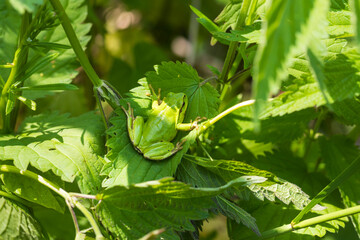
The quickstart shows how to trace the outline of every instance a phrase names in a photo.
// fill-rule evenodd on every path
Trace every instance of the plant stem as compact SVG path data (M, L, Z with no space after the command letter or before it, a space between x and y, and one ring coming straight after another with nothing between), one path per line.
M74 51L78 58L81 65L89 78L93 84L94 87L97 88L101 86L102 82L91 65L84 51L83 50L79 41L71 24L70 20L65 12L65 11L59 0L50 0L50 2L59 18L64 30L71 45Z
M37 174L27 170L21 170L15 167L16 166L6 165L0 165L0 172L3 172L19 174L32 179L49 188L64 198L66 202L70 204L72 206L70 207L76 206L83 214L87 219L92 227L95 233L96 237L97 240L100 239L104 239L100 229L97 224L92 215L76 198L71 196L71 194L70 194L50 181ZM75 226L78 223L74 222Z
M306 145L304 156L303 158L306 163L306 161L309 155L312 144L314 142L316 134L319 130L320 126L322 122L325 118L327 113L327 110L322 109L319 115L319 116L316 121L315 125L313 129L310 129L309 139ZM316 171L316 168L315 169Z
M360 205L357 206L337 211L308 219L302 221L294 225L288 224L269 230L262 233L261 239L271 238L272 237L296 230L308 227L325 222L355 214L360 213ZM258 239L258 237L249 237L251 238L246 238L242 240Z
M292 225L294 226L301 220L303 216L311 210L315 205L319 203L326 197L335 189L351 176L354 173L360 169L360 156L359 156L342 172L323 189L319 192L305 208L292 220Z
M3 65L0 65L0 68L12 68L16 65L12 64L7 64Z
M235 105L227 109L219 114L213 118L203 123L199 129L199 131L198 135L199 135L203 132L209 127L227 115L234 111L239 109L243 107L249 106L253 104L254 104L255 100L248 100L243 102L242 102Z
M235 58L236 52L238 46L238 42L231 42L229 46L227 54L225 59L223 68L219 78L220 82L221 82L225 83L224 87L223 87L221 95L220 100L223 100L229 87L226 83L228 79L228 75L230 70L232 67L233 62ZM245 23L245 21L251 1L252 0L244 0L241 7L239 16L236 23L234 30L239 30Z
M29 24L30 22L30 17L31 17L29 13L25 12L22 16L22 20L19 34L18 39L17 50L15 51L13 63L9 64L11 66L11 71L7 80L4 84L1 92L0 103L0 107L2 127L2 133L8 133L12 131L12 125L14 125L15 119L12 118L12 116L16 118L16 114L14 115L6 115L6 108L8 97L9 92L11 87L18 77L18 73L21 68L27 61L28 48L23 46L28 35Z

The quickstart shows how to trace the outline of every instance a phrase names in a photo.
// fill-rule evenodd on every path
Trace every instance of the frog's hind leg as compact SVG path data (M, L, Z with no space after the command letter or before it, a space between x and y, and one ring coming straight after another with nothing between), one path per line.
M145 158L151 160L163 160L170 157L176 153L179 149L179 148L172 143L167 141L163 141L152 144L144 149L141 149ZM178 149L175 151L173 150Z

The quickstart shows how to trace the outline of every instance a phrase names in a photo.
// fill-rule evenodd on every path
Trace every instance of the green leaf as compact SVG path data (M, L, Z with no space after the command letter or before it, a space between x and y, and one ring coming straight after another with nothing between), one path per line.
M228 217L233 220L238 224L241 223L245 225L247 227L251 229L259 236L261 236L260 232L256 224L256 219L251 216L251 215L241 208L223 197L219 196L220 197L216 197L216 201L215 201L222 214Z
M201 80L196 70L186 63L175 62L163 62L162 64L155 67L155 71L149 72L145 75L148 82L155 90L160 88L162 96L166 96L168 92L183 92L188 96L189 104L184 122L189 122L190 120L194 120L198 117L203 117L210 118L215 116L218 112L219 99L218 98L219 95L215 89L208 83Z
M177 179L181 180L195 187L199 187L203 188L207 187L211 187L216 188L226 183L220 176L213 173L207 169L201 166L196 164L192 161L188 160L188 158L184 158L178 168L176 175ZM238 223L242 222L241 223L250 228L254 231L258 233L258 229L256 225L255 220L251 215L234 203L221 196L217 196L214 200L216 204L216 208L212 209L213 211L222 213L222 214ZM233 196L233 191L229 190L228 192L231 197Z
M99 219L109 232L111 232L114 238L123 239L136 240L142 237L146 234L156 229L162 228L165 226L172 226L159 236L165 239L174 240L181 240L176 232L185 231L194 231L195 229L188 219L188 218L174 213L173 211L160 211L154 210L150 212L136 212L117 209L115 206L107 203L103 203L96 209L96 213ZM208 212L198 212L192 211L192 219L203 219L208 216Z
M56 50L71 49L71 46L67 45L54 43L48 42L46 42L34 41L28 44L32 47L39 47L49 49Z
M70 118L66 115L51 114L28 117L22 124L19 129L20 135L4 135L0 137L0 160L13 160L15 166L22 170L26 170L29 164L43 172L50 170L62 178L62 180L70 182L76 180L82 193L95 193L99 192L101 181L99 174L102 164L97 155L103 155L103 141L102 137L103 131L103 125L99 117L93 113L91 112L75 118Z
M16 97L14 93L10 91L8 95L8 97L6 105L5 114L7 115L11 113L14 108L15 104Z
M258 117L266 102L269 94L277 93L281 82L287 75L286 67L290 65L290 60L298 53L304 50L314 34L322 33L323 23L326 19L326 14L328 7L328 1L319 0L315 1L310 0L302 1L297 1L288 0L284 1L277 1L273 2L267 14L267 24L263 24L265 33L258 50L254 66L254 79L255 79L253 92L256 100L255 107L255 116ZM318 24L313 24L315 22Z
M226 32L215 32L213 35L216 39L225 44L228 44L233 41L236 42L257 43L259 43L259 39L261 38L261 32L256 26L255 28L251 26L251 27L246 26L241 30L231 30L231 32L230 33Z
M207 217L207 209L213 205L211 198L221 193L234 185L244 186L265 181L267 179L260 177L255 177L245 176L233 180L224 185L217 188L194 188L184 183L172 181L171 177L155 181L145 182L128 186L117 186L107 189L101 194L96 196L101 202L96 209L101 216L101 219L107 228L118 236L124 231L122 224L126 225L133 220L125 218L118 222L114 221L119 215L128 212L135 213L139 212L139 216L144 216L146 218L129 228L134 230L128 235L133 237L136 233L139 236L144 235L151 230L166 226L178 231L187 230L192 230L193 228L189 221L200 219ZM145 233L140 231L144 220L146 225L148 217L144 211L150 211L153 216L159 214L160 217L166 216L165 220L168 224L160 226L158 221L151 222L152 229L147 228ZM107 210L112 209L111 215ZM160 218L160 224L162 224L162 219ZM172 216L169 220L169 215Z
M42 208L36 208L32 211L34 211L34 215L44 229L46 229L47 235L49 235L50 239L75 239L75 230L73 220L68 210L64 213L60 213L50 209ZM81 226L81 217L77 214L77 218Z
M350 165L353 160L359 155L359 151L358 147L354 145L353 141L349 139L344 136L334 136L329 139L323 137L319 140L322 156L326 163L326 167L332 179L335 179L346 167ZM358 187L360 183L360 172L358 171L351 176L343 183L339 187L344 205L348 208L358 205L358 201L360 197L360 191ZM360 214L356 214L350 216L350 217L359 237L360 237Z
M136 211L147 211L155 209L153 208L159 209L174 210L174 208L185 209L193 209L193 207L201 207L205 205L207 198L209 203L211 202L210 198L215 196L234 186L247 186L266 181L266 178L254 176L243 176L232 180L222 186L215 188L194 188L182 182L173 181L173 178L165 178L158 180L150 181L127 186L115 186L107 189L102 193L97 195L97 199L103 202L113 204L120 209ZM190 202L192 206L190 207Z
M217 32L221 31L221 29L205 15L200 11L194 7L190 5L190 9L200 18L197 18L197 21L202 25L212 34L216 33Z
M49 90L53 91L66 90L78 90L78 87L74 85L70 84L64 84L60 83L58 84L52 84L38 85L26 87L21 87L14 90L18 91L22 91L37 90Z
M359 120L360 110L360 103L358 98L356 97L350 99L346 99L342 101L336 102L335 103L331 105L331 107L335 114L341 119L338 119L348 125L359 124L360 124L360 118Z
M344 10L348 9L348 0L330 0L331 4L330 8L333 10Z
M3 239L27 239L25 240L45 239L45 236L43 235L41 227L37 221L30 215L29 211L13 202L2 197L0 199L0 217L1 215L0 224L0 238Z
M340 102L349 99L353 99L360 91L360 78L358 74L358 55L352 51L349 51L343 54L338 54L334 55L330 54L325 59L323 68L319 67L318 70L322 75L321 82L324 93L322 94L318 84L314 83L312 79L308 79L304 82L298 85L297 87L293 86L288 87L289 91L286 91L269 104L272 106L268 108L265 115L280 115L296 111L310 107L324 105L326 102L324 94L327 96L329 103Z
M113 126L108 130L108 134L112 137L108 140L107 144L111 149L107 155L110 162L103 167L102 174L107 175L107 179L103 182L103 187L108 187L121 184L125 185L172 176L181 160L183 154L187 151L189 147L195 140L199 133L197 128L187 134L180 132L173 142L186 140L181 151L177 152L174 156L162 161L151 161L147 160L135 150L128 137L126 116L121 108L115 110L116 115L110 119ZM151 99L146 95L150 93L148 84L151 84L153 88L162 90L160 95L164 96L169 92L183 92L188 95L189 103L184 122L189 122L199 117L205 117L209 118L217 114L218 103L217 92L210 84L201 82L195 70L185 63L162 62L164 63L156 68L157 72L148 72L145 79L140 79L138 83L142 86L133 89L128 100L133 108L136 116L141 115L146 117L148 112L151 107Z
M39 182L29 178L15 174L5 173L1 173L0 177L7 190L15 194L20 197L32 202L36 203L45 207L53 209L59 212L64 213L65 207L63 199L56 199L57 195L54 195L52 191L48 188L41 184Z
M25 97L20 96L19 95L17 99L22 102L28 107L32 110L35 111L36 109L36 102L32 100L24 98Z
M351 37L355 35L354 32L354 27L351 21L351 12L347 10L343 10L341 11L329 11L328 14L327 19L328 17L329 24L326 29L331 38L342 38Z
M261 176L267 178L266 184L269 185L275 183L280 183L283 181L278 179L275 175L270 172L258 169L250 165L240 161L230 160L210 160L205 158L197 157L191 157L186 156L185 158L190 161L207 169L224 179L226 183L227 182L232 180L240 176L248 175L251 176Z
M35 11L37 8L39 6L43 4L43 0L9 0L9 2L20 14L24 14L25 12L26 11L31 13Z
M63 51L59 57L41 70L34 74L26 81L24 86L30 86L47 84L66 83L70 83L77 74L76 68L79 66L75 54L72 49L63 50ZM65 11L69 17L73 27L82 46L84 48L90 39L90 37L85 35L89 33L92 24L83 23L87 16L87 6L84 0L76 1L67 1L63 0L60 1L65 9ZM67 39L67 37L61 25L59 25L54 29L50 29L39 34L38 39L47 39L48 42L66 45L70 45ZM24 92L24 97L31 99L39 98L51 92L35 91L30 91L25 93Z
M52 47L53 51L46 48L30 48L28 62L34 64L30 70L31 76L27 75L25 81L24 86L28 87L37 85L54 84L60 83L65 84L69 84L77 74L76 68L80 65L76 61L76 57L72 49L59 49L59 46L70 45L68 41L65 33L61 25L58 25L41 31L34 41L38 43L37 39L45 40L51 44L47 47ZM0 64L12 63L17 44L17 33L20 28L21 18L16 11L4 4L0 2L0 13L2 17L0 29L0 39L5 39L0 41ZM83 23L87 15L87 7L83 0L79 1L74 1L60 0L66 12L70 19L82 46L85 47L90 38L85 35L89 32L91 25L88 23ZM52 91L36 90L32 90L23 93L25 98L33 100L53 93ZM55 21L56 17L49 9L45 9L42 14L43 19L49 19ZM40 62L44 55L50 56L54 54L54 50L59 56L53 60ZM9 69L0 70L0 73L5 80L9 74ZM31 0L28 4L41 0ZM40 27L42 24L36 24Z
M235 25L241 8L242 2L238 1L232 1L228 3L222 11L216 18L214 21L219 24L220 28L222 32L226 32L230 27L233 29L235 28Z

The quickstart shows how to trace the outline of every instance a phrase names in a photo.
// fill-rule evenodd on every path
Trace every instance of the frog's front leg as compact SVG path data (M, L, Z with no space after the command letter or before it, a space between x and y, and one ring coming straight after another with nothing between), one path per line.
M152 160L163 160L173 155L181 149L182 149L182 144L176 144L176 146L175 147L173 143L166 141L160 141L162 142L157 142L141 150L145 158Z
M194 120L196 121L192 121L189 123L183 123L177 124L176 129L182 131L190 131L196 128L197 129L199 125L197 124L201 121L205 119L207 118L204 118L198 117Z
M143 117L140 116L134 117L133 107L132 109L129 103L128 104L128 110L121 106L127 116L127 126L129 137L134 146L136 147L139 145L143 131L144 121Z

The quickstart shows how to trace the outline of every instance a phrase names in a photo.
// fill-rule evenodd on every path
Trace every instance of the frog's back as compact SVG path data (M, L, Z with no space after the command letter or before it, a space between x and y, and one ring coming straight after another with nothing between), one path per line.
M153 112L149 114L149 117L144 126L144 130L139 146L148 146L148 145L156 142L165 141L170 141L174 139L176 135L177 132L176 127L176 119L172 118L167 118L165 113L164 115L160 114L160 115L164 117L159 118L159 113L154 114Z

